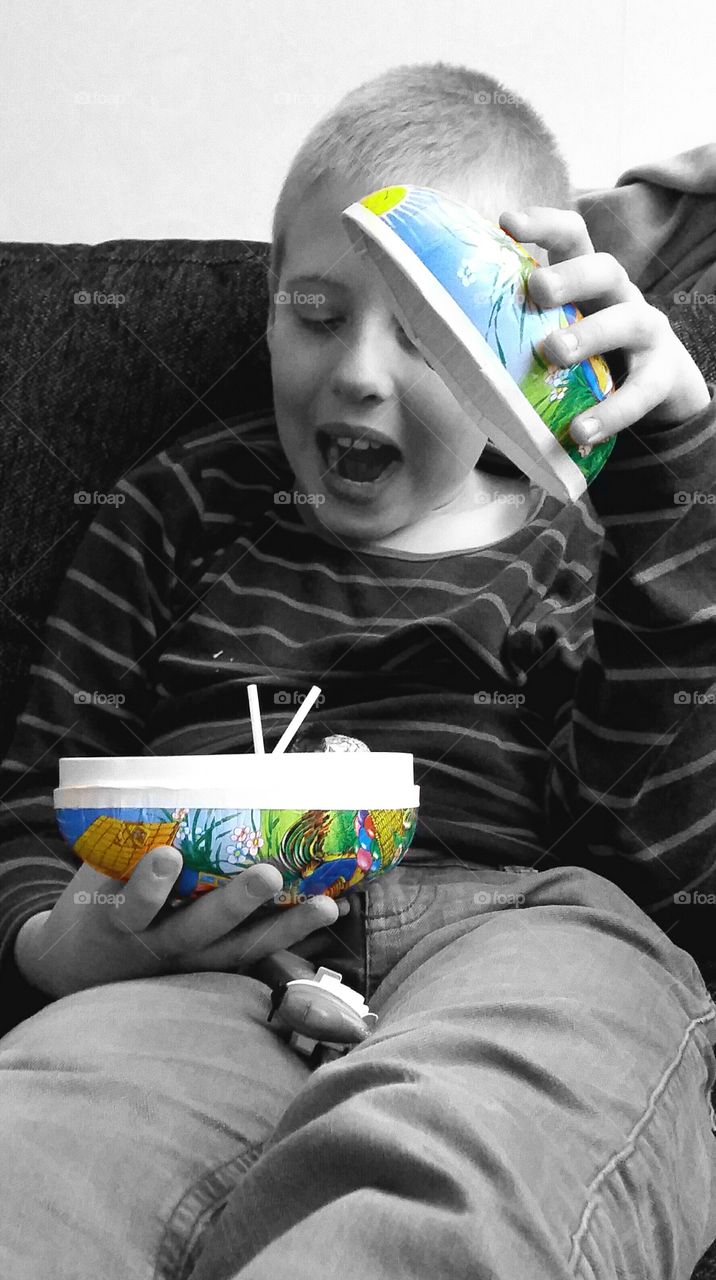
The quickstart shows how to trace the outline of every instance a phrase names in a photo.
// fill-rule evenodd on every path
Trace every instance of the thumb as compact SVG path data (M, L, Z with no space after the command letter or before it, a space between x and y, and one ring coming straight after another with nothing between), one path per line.
M171 846L157 846L143 857L134 869L129 879L124 886L124 898L118 916L122 924L133 932L140 932L148 927L164 905L183 867L183 859L179 850Z

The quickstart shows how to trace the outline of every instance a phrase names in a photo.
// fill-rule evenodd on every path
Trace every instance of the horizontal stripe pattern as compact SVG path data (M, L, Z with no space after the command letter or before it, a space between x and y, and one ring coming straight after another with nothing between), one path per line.
M412 752L422 802L411 856L496 865L585 865L613 879L660 920L670 920L675 892L713 886L716 851L716 696L716 605L716 517L713 503L675 503L674 492L696 490L716 469L716 421L713 405L695 420L654 433L642 444L636 431L623 433L608 465L579 502L564 505L546 496L529 524L495 546L432 556L355 551L322 538L302 519L299 502L273 501L277 492L293 493L293 479L269 411L200 429L146 461L117 484L125 503L104 506L84 536L45 626L45 646L32 669L31 693L0 771L0 965L11 965L12 942L22 920L54 900L78 864L57 834L51 805L60 756L242 753L253 748L246 684L258 684L267 751L277 742L312 683L323 695L308 719L325 730L360 737L372 750Z

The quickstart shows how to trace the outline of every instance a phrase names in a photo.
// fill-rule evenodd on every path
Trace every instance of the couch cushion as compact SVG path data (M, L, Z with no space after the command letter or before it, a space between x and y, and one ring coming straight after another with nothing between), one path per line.
M76 493L106 492L128 470L181 435L201 425L272 405L270 367L266 342L268 245L262 242L165 240L161 241L118 240L95 245L0 244L0 453L3 497L0 509L0 753L5 754L17 715L26 701L28 667L41 653L40 633L57 586L98 507L74 502Z

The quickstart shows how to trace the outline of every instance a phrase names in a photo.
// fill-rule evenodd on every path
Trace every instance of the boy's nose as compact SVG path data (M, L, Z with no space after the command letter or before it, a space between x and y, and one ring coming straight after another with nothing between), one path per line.
M392 350L392 340L385 330L376 325L353 334L337 347L338 352L332 374L332 389L337 393L351 398L371 396L384 400L394 394L396 375L395 363Z

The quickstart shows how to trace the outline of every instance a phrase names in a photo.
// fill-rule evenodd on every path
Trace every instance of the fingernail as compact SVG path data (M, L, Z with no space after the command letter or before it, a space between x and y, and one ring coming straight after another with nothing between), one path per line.
M576 350L578 346L578 339L574 333L568 332L563 332L560 336L560 343L565 350L572 352Z
M162 852L155 855L152 860L152 871L157 878L163 878L176 873L177 865L176 859L169 853Z
M340 905L335 900L328 897L327 895L321 894L314 897L314 910L327 920L330 915L332 924L340 915ZM329 904L335 905L336 911L332 912Z
M601 426L598 420L594 418L584 418L577 422L572 422L570 429L570 433L573 439L578 443L589 443L595 441L597 437L601 434Z
M344 916L348 914L350 910L350 902L343 900L338 903L339 915Z

